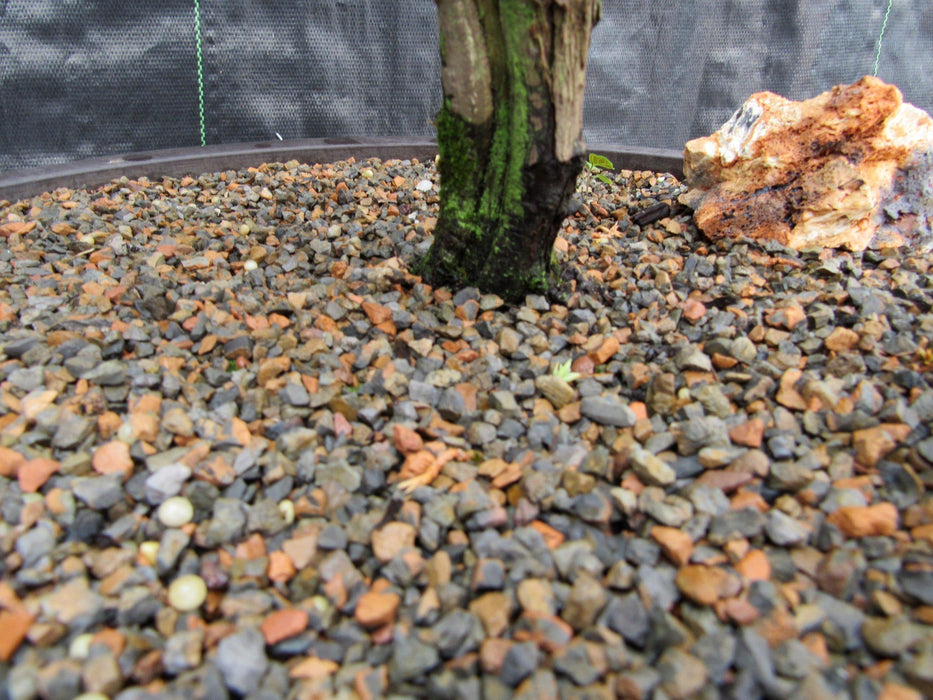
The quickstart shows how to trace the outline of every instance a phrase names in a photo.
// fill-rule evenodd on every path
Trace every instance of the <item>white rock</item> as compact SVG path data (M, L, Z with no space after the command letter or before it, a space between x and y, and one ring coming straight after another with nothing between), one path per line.
M182 496L174 496L164 501L159 507L157 513L160 522L167 527L176 528L180 527L188 523L193 519L194 513L194 509L190 500Z
M156 564L160 542L151 540L143 542L139 546L139 553L150 566L154 566Z
M179 577L170 584L168 591L168 600L170 605L181 612L189 612L197 609L206 601L207 587L202 577L192 574L187 574Z
M88 658L92 641L94 636L92 633L83 633L76 636L69 645L69 657L82 660Z

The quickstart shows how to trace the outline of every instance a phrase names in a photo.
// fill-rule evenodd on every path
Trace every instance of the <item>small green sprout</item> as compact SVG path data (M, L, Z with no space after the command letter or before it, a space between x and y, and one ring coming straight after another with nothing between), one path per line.
M581 377L579 373L571 371L571 361L567 360L566 362L557 364L553 371L553 376L559 379L561 379L569 383Z
M608 158L594 153L590 153L585 164L587 170L595 174L595 177L608 185L612 185L612 180L607 176L602 171L610 171L614 170L614 165Z

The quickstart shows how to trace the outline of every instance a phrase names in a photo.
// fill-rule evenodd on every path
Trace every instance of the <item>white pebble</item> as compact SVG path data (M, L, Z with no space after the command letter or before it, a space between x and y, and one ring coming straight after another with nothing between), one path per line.
M416 187L418 191L425 192L429 191L433 188L433 183L429 180L422 180L418 182Z
M145 541L139 545L139 553L151 567L156 564L158 552L160 545L158 541Z
M89 655L91 643L94 636L92 633L83 633L75 637L70 644L68 653L71 658L85 660Z
M293 523L295 519L295 510L294 503L289 500L282 500L277 505L280 513L285 523L289 525Z
M193 611L200 607L206 599L207 593L207 587L204 581L199 575L187 574L179 577L170 584L168 591L168 601L175 609L184 612Z
M158 517L161 523L167 527L177 528L189 523L193 519L194 513L194 509L190 500L182 496L175 496L165 500L158 508Z
M250 259L250 260L245 261L243 267L245 271L249 272L258 269L258 263L254 260Z

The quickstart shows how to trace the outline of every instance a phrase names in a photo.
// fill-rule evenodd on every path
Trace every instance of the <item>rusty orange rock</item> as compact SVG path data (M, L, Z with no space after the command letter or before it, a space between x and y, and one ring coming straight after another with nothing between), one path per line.
M306 629L309 621L309 613L299 608L284 608L276 611L268 615L263 621L260 628L267 644L272 645L298 634Z
M295 575L297 571L289 555L282 551L274 551L269 554L269 563L267 573L269 580L275 582L286 582L291 579Z
M544 522L536 520L530 523L530 527L538 531L542 536L549 549L554 550L564 542L565 536L559 531Z
M23 492L28 493L36 493L60 467L60 462L56 460L48 458L34 458L21 464L17 472L18 482Z
M832 247L862 250L871 245L895 246L907 242L928 243L931 237L929 205L921 183L930 181L931 165L921 159L933 144L933 119L923 111L904 102L899 89L868 75L853 84L841 85L804 102L792 102L770 92L755 93L715 134L687 142L684 155L684 171L688 190L679 200L693 209L696 224L710 239L745 237L776 241L793 248ZM908 173L918 183L904 188L894 185Z
M381 563L388 563L401 551L405 548L414 546L417 530L413 525L405 522L390 522L381 528L372 532L371 543L374 555Z
M882 536L891 535L897 530L898 520L898 512L896 507L890 503L885 502L867 506L843 506L832 512L827 518L829 522L835 525L848 537Z
M852 442L856 452L856 461L864 467L873 467L886 455L892 451L907 438L912 429L907 424L881 424L881 425L861 430L857 430L852 433Z
M117 440L112 440L102 445L95 450L92 459L92 468L100 474L112 474L117 473L123 476L124 482L132 474L133 466L133 461L130 455L129 445L125 442Z
M684 318L691 323L695 323L702 319L706 313L706 307L702 302L694 298L690 297L685 300L682 311Z
M699 564L683 566L677 573L675 582L681 593L691 600L702 605L712 605L718 600L736 595L741 589L741 582L735 575L720 567Z
M851 350L856 347L859 341L859 335L855 331L842 327L836 327L824 340L824 345L826 349L834 352L845 352Z
M393 622L401 600L399 595L390 591L370 591L360 596L354 611L354 617L358 623L369 629L378 628Z
M16 477L18 469L26 460L23 455L8 447L0 447L0 476L8 478L12 478Z
M765 581L770 579L771 575L771 566L767 557L763 551L759 549L750 549L742 559L735 564L736 571L749 581L753 581L760 580Z
M661 547L665 555L678 566L682 566L688 563L693 552L694 546L693 542L688 534L678 528L657 525L651 528L650 535Z
M417 452L423 449L424 445L423 440L419 434L413 430L403 425L396 423L393 427L393 439L395 447L404 454Z
M0 661L7 663L26 636L33 621L33 616L23 609L0 611Z
M326 678L335 673L340 668L339 664L333 661L312 656L310 656L292 667L289 671L289 677L293 679L300 679L312 681L320 680Z
M764 428L765 428L764 421L760 418L754 417L732 428L729 432L729 436L732 442L736 444L755 448L759 448L762 444Z

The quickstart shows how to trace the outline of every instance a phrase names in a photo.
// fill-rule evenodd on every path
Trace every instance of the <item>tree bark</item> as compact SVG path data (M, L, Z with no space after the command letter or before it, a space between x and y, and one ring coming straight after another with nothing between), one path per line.
M427 279L435 285L474 286L515 302L529 292L546 290L552 270L552 249L585 156L582 138L583 96L591 32L600 14L600 0L438 0L444 100L437 121L441 187L439 217L433 243L422 268Z

